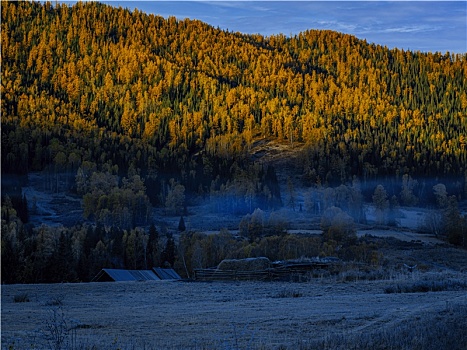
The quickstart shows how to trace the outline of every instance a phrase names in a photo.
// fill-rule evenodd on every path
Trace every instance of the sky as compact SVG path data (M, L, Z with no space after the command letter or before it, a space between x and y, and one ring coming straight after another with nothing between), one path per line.
M293 1L193 1L101 1L114 6L132 9L137 8L142 11L165 17L174 16L180 19L188 18L197 19L219 28L250 34L258 33L267 36L281 33L287 36L295 35L308 29L327 29L354 35L360 39L365 39L370 43L380 44L389 48L397 48L414 51L433 52L467 53L467 1Z

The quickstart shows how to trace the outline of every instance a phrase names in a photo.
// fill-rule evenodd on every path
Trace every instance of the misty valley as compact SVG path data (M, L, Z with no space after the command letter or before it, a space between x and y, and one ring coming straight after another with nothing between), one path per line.
M461 247L465 245L465 209L461 195L451 195L449 191L463 191L463 183L451 183L448 187L435 179L419 181L406 174L399 179L360 182L355 176L351 184L335 186L316 184L309 186L303 184L304 176L296 176L302 163L297 152L296 158L288 158L277 170L271 165L266 166L256 160L248 172L237 168L233 178L216 187L219 177L211 184L209 193L192 193L174 179L161 180L157 198L149 199L145 184L137 174L130 181L109 172L90 171L86 175L80 166L74 177L61 171L31 173L22 180L5 177L3 193L7 193L2 208L4 262L2 266L2 280L6 283L29 283L90 281L103 268L132 269L148 269L159 266L172 266L185 278L192 277L194 269L215 267L224 259L240 259L266 256L272 261L313 257L336 257L344 261L364 263L376 270L388 262L383 253L384 240L394 238L400 241L415 242L421 246L452 244Z

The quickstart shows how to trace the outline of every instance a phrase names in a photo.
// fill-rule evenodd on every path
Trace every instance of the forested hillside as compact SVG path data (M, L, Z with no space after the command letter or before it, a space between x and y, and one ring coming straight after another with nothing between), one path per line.
M255 139L268 138L306 144L308 162L304 163L304 173L314 173L324 181L338 183L350 181L353 175L365 178L396 174L463 176L466 167L467 103L467 56L392 50L335 32L310 30L291 38L280 35L267 37L222 31L195 20L170 19L95 3L78 3L72 7L62 4L19 2L2 3L2 172L22 173L54 166L75 173L84 162L91 162L99 168L106 163L118 167L119 174L138 173L146 182L157 174L169 172L192 191L206 191L217 175L227 175L233 162L241 163Z

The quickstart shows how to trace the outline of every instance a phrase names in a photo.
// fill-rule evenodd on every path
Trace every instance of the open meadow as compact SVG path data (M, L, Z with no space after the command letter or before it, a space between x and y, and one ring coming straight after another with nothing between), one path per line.
M357 280L342 275L325 278L316 278L304 283L276 282L138 282L20 285L3 285L1 293L2 305L2 349L264 349L328 349L343 348L369 349L380 348L407 349L464 349L467 344L467 284L464 273L441 271L423 273L415 271L411 273L398 273L381 280L372 281L363 279Z

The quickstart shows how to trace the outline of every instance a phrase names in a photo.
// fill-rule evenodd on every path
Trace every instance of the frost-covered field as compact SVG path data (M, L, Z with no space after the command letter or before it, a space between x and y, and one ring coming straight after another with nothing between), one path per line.
M444 273L436 275L418 273L402 275L390 280L376 281L345 282L337 278L317 279L304 283L267 282L138 282L64 284L46 285L4 285L1 292L2 300L2 349L40 349L51 348L48 342L58 340L58 335L63 335L63 345L76 349L302 349L347 347L351 344L360 344L364 348L378 347L378 341L385 341L395 345L409 341L406 337L415 337L408 348L425 348L430 344L438 348L463 348L467 341L467 336L456 329L467 329L467 289L447 288L443 292L386 293L390 288L400 285L416 285L421 280L437 281L450 279L458 282L465 278L465 273L449 277Z

